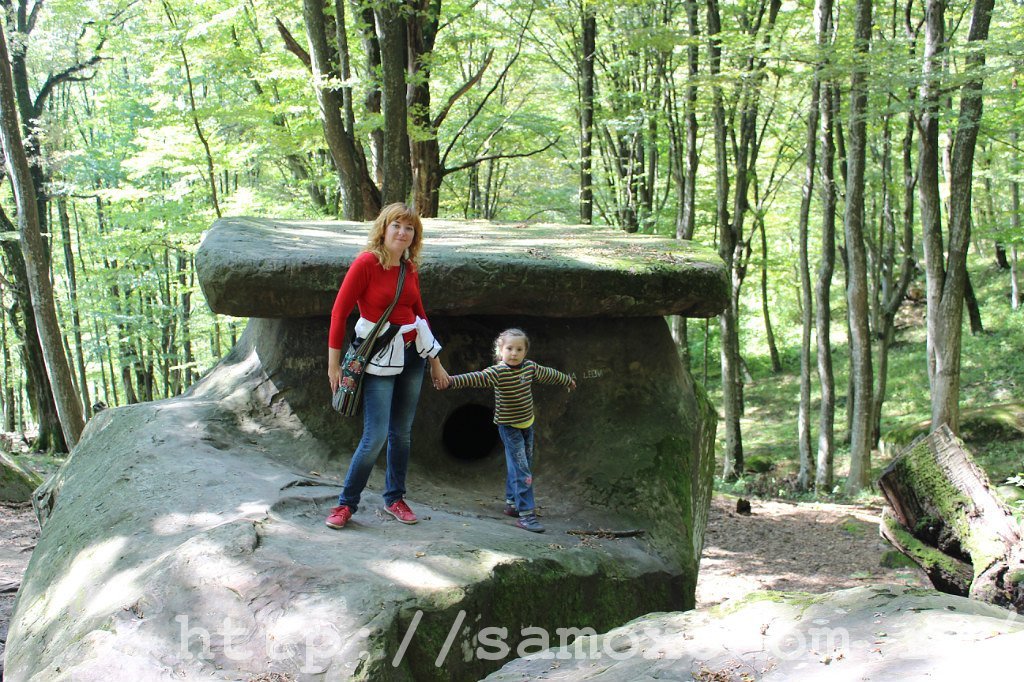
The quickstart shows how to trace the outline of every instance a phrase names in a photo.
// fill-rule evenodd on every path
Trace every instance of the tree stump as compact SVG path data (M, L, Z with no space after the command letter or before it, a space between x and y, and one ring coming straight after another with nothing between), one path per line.
M879 485L891 508L884 511L880 530L883 537L922 567L937 590L1004 606L1024 614L1024 533L1011 512L993 493L987 476L947 426L943 425L932 433L915 441L894 460L880 477Z

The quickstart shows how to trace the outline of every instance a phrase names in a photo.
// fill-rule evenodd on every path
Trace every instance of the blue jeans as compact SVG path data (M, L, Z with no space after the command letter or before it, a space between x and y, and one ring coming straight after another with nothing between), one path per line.
M411 443L411 431L423 379L425 359L418 356L414 344L405 348L404 369L399 375L385 376L367 374L364 379L363 394L364 419L361 439L352 457L338 505L347 505L355 513L361 496L381 449L387 443L387 463L384 498L385 505L389 506L403 497Z
M532 426L522 429L506 425L498 424L498 431L504 445L507 464L506 499L512 501L519 513L528 512L535 510L532 468L534 448L534 430Z

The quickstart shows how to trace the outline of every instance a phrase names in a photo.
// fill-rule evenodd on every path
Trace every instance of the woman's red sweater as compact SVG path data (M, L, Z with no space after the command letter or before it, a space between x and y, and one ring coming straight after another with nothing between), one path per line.
M358 304L359 315L375 323L394 299L400 267L383 268L374 254L362 251L355 259L346 274L338 293L332 310L329 337L329 347L340 350L344 341L346 322L354 307ZM407 262L406 275L401 295L389 318L389 322L400 325L414 323L417 316L427 321L421 297L418 272L413 264ZM416 339L416 331L410 331L403 336L407 342Z

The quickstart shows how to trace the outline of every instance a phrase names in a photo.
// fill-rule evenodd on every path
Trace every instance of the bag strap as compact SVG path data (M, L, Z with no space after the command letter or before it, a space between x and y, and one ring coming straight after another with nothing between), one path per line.
M391 303L378 320L368 334L364 343L369 343L368 349L372 347L381 328L387 321L391 313L399 300L404 284L406 273L406 264L404 260L400 264L400 268L395 296Z

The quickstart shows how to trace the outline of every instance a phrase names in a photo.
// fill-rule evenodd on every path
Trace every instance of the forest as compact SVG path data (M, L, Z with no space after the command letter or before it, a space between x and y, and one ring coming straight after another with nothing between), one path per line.
M742 481L754 453L775 453L794 490L854 495L872 482L873 456L888 434L928 421L959 431L973 410L1018 399L1024 379L1020 201L1024 156L1018 133L1024 123L1024 4L989 0L704 0L333 0L1 0L0 96L5 164L0 172L0 331L3 431L31 434L35 450L67 453L93 410L179 395L231 348L246 321L211 314L197 287L193 256L205 229L222 216L367 220L390 201L412 201L423 216L496 221L612 225L624 231L691 239L716 249L730 273L731 302L716 321L671 320L681 355L718 404L722 480ZM1009 443L996 456L1009 476L1024 470L1019 444Z

